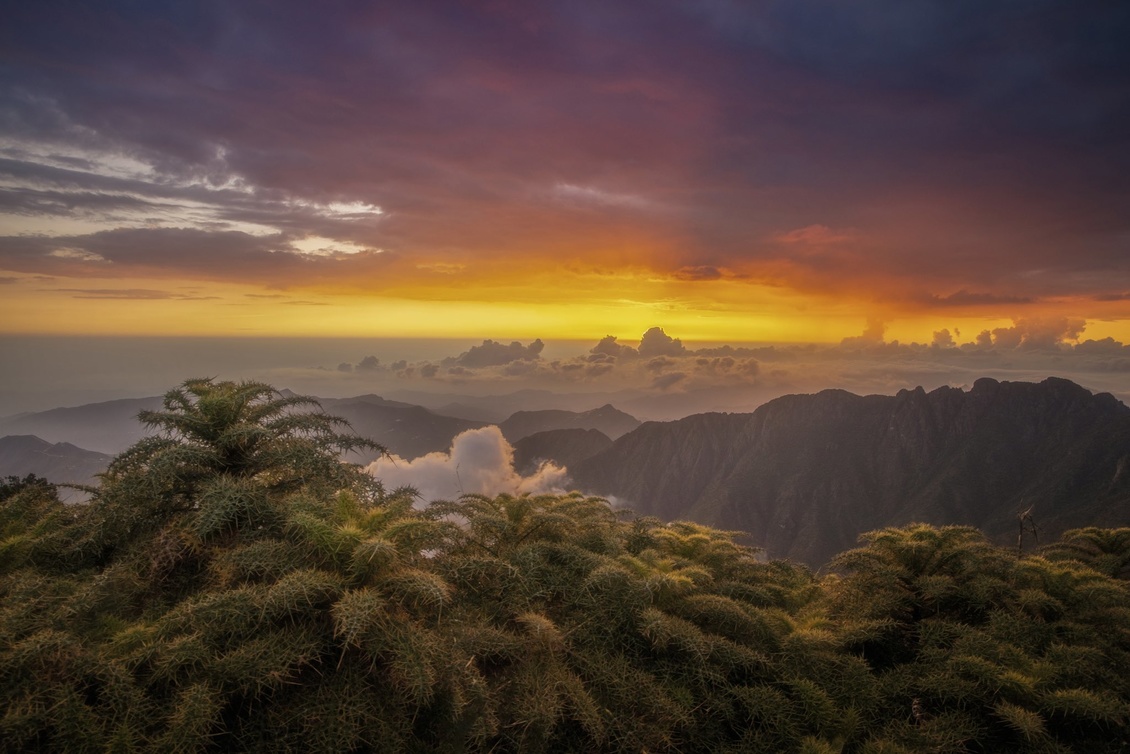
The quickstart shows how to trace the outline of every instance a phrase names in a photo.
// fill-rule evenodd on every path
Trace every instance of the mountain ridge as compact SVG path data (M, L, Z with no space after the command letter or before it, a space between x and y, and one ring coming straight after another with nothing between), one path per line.
M859 534L872 529L909 523L971 524L1001 542L1018 531L1017 513L1028 506L1048 537L1073 526L1130 524L1130 409L1108 394L1095 395L1067 380L1052 377L1039 384L999 382L984 377L967 392L956 388L902 390L894 396L857 396L842 390L778 397L749 414L701 414L671 423L647 423L569 470L580 489L625 500L639 512L667 519L682 517L723 528L744 531L772 557L787 557L818 565L855 544Z
M67 442L51 443L34 435L12 435L0 437L0 477L13 476L22 477L28 474L35 474L55 484L93 484L97 482L96 475L104 471L113 457L109 455L81 448Z
M529 411L524 410L515 412L498 425L505 438L512 443L535 433L561 429L594 429L614 440L639 426L639 420L607 403L599 407L583 412L577 412L560 409L548 409Z

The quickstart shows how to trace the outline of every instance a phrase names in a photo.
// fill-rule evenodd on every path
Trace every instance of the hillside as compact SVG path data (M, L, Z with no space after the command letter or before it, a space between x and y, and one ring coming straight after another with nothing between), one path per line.
M773 557L788 557L817 566L854 545L863 531L915 522L976 525L998 543L1015 542L1019 511L1030 508L1044 538L1053 538L1068 528L1090 525L1109 526L1130 524L1130 410L1108 394L1095 395L1069 381L1052 378L1038 384L978 380L969 392L952 388L904 390L894 396L858 396L839 390L781 397L748 414L704 414L669 423L649 423L617 440L610 448L570 468L577 487L626 501L639 512L667 519L686 518L726 529L745 531Z
M68 483L95 484L95 475L104 471L112 459L109 455L77 447L69 443L51 443L32 435L0 436L0 477L34 474L56 484Z
M146 435L145 429L136 419L138 411L159 409L161 402L159 396L146 398L124 399L61 408L0 418L0 435L34 435L51 443L65 442L103 453L116 454Z

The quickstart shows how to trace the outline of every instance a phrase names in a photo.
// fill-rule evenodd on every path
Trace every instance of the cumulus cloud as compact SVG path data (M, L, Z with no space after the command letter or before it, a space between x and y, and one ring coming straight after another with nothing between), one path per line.
M1125 355L1130 349L1129 347L1109 337L1098 340L1087 340L1080 343L1075 346L1074 352L1084 354L1111 355Z
M878 319L870 318L864 332L858 336L852 336L842 339L841 346L848 347L863 347L883 344L886 327L885 323Z
M1006 348L1051 349L1064 342L1077 340L1086 328L1086 321L1080 318L1058 317L1060 318L1024 318L1015 320L1012 328L997 328L992 331L993 345Z
M934 332L931 345L940 348L947 348L955 346L954 338L949 329L944 329Z
M956 327L939 328L925 343L886 341L884 321L871 319L861 335L833 344L780 344L758 347L723 345L692 349L657 327L647 330L641 343L643 353L610 335L571 356L556 353L553 359L542 358L538 343L506 345L487 340L486 356L501 349L507 359L522 353L528 358L484 366L462 366L455 357L410 362L389 351L389 367L364 371L358 362L350 375L336 372L332 361L323 372L337 376L339 395L358 387L357 392L387 391L418 386L426 392L455 392L469 396L532 389L556 396L539 407L587 410L580 397L603 393L601 399L644 419L670 419L701 411L746 411L778 395L837 387L861 393L890 392L913 386L968 385L983 375L1002 380L1041 380L1048 376L1063 376L1095 389L1130 395L1114 378L1130 370L1130 348L1111 338L1079 342L1083 321L1068 317L1049 319L1016 318L1011 326L967 332ZM451 402L438 400L430 407L439 409ZM397 398L419 403L417 396ZM675 355L652 355L657 349ZM531 349L539 349L536 358L529 358Z
M513 385L536 385L541 388L563 386L591 388L598 385L623 389L647 389L663 392L677 384L695 388L706 388L712 385L750 385L761 372L757 356L767 349L725 345L689 350L680 339L667 335L661 327L652 327L642 334L639 348L618 341L617 336L607 335L584 353L547 360L542 358L543 343L539 338L527 345L515 341L508 344L488 339L458 355L430 361L394 361L386 369L372 356L373 363L354 364L354 372L393 377L399 380L426 378L434 382L463 385L507 383ZM676 371L683 376L656 381L655 377Z
M525 347L518 341L512 342L508 345L487 339L481 345L473 346L467 351L456 357L445 360L445 362L471 368L507 365L517 361L535 360L540 358L540 354L544 348L544 343L538 338Z
M614 357L619 357L634 356L638 355L638 351L633 347L618 343L616 336L608 335L599 341L590 351L591 354L601 354Z
M640 356L647 358L659 356L681 356L686 354L686 350L680 339L668 336L661 327L652 327L643 334L638 350Z
M529 476L522 476L515 471L513 464L513 448L495 425L465 431L456 436L448 453L435 452L410 461L395 457L378 459L367 467L368 472L382 481L387 488L410 486L417 490L424 500L453 499L463 494L479 493L483 495L564 492L568 479L567 469L548 463Z

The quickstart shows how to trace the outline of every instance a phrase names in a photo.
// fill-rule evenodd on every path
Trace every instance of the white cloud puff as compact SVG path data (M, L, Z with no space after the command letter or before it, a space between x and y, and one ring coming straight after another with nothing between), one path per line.
M513 448L495 425L464 431L455 437L449 452L434 452L408 462L396 456L378 459L365 469L383 482L386 488L409 486L415 488L424 500L453 499L463 494L479 493L484 495L564 492L568 479L567 469L548 463L531 475L522 477L513 468Z

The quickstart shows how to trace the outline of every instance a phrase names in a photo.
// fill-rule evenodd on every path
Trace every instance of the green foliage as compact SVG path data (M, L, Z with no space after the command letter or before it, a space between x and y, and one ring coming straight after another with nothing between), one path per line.
M848 648L861 653L876 671L881 709L903 709L901 718L871 720L872 738L914 750L1124 751L1124 727L1130 718L1130 686L1126 679L1130 646L1130 593L1123 583L1084 566L1077 558L1063 556L1069 547L1048 548L1055 560L1037 556L1018 559L990 546L976 530L954 527L935 528L919 525L863 535L869 546L841 555L834 564L846 574L828 581L829 609ZM1118 535L1092 530L1086 538L1109 542ZM1068 544L1079 539L1078 533L1069 533Z
M1108 576L1124 580L1130 579L1130 528L1106 529L1095 527L1070 530L1064 533L1059 541L1042 548L1040 554L1048 560L1059 561L1074 561L1088 566Z
M391 493L338 457L363 441L337 433L338 421L263 385L191 380L166 396L164 409L141 417L160 431L116 458L88 505L64 507L49 486L19 479L0 496L0 739L8 750L228 751L241 750L508 752L851 752L1126 751L1130 704L1130 603L1125 576L1125 530L1079 529L1037 555L1021 558L993 547L972 528L915 526L871 532L822 579L793 563L764 561L728 533L691 523L622 518L602 500L581 495L466 497L416 509L409 490Z

